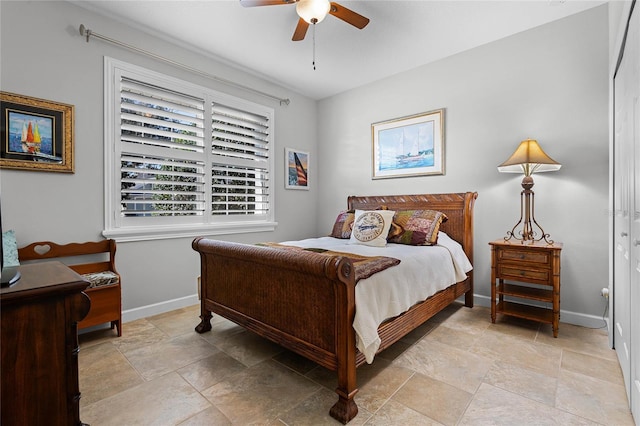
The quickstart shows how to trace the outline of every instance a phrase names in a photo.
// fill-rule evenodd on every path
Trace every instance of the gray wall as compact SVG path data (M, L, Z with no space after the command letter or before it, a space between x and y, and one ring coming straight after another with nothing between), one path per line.
M608 15L606 5L510 37L321 101L318 106L319 137L318 141L320 186L318 233L328 232L335 214L344 207L346 196L353 194L398 194L477 191L475 224L474 269L476 301L487 306L490 293L490 256L488 242L503 237L519 219L519 199L521 175L497 173L496 166L508 158L522 139L535 138L550 156L562 164L561 171L534 175L536 198L536 219L553 239L563 243L561 282L561 321L601 326L605 302L599 291L608 283ZM371 180L371 123L445 107L446 175L377 180Z
M285 240L312 236L315 231L317 204L316 102L215 60L161 40L66 2L15 2L1 1L0 6L0 48L1 52L0 85L1 90L75 105L75 174L49 173L2 169L0 175L4 229L16 230L19 247L34 241L49 240L62 243L100 239L104 224L103 177L103 57L108 56L274 107L276 116L275 171L276 219L280 224L275 232L251 234L216 236L221 239L248 242ZM196 278L199 274L199 259L191 248L191 237L165 240L119 243L116 262L123 279L123 310L130 311L125 320L197 301ZM279 106L278 102L196 76L171 66L95 39L87 43L78 31L80 23L98 33L155 53L217 76L286 98L292 98L289 106ZM285 146L311 152L311 191L284 190L284 154ZM130 310L155 304L162 304L139 312Z
M39 239L66 242L99 239L103 228L103 105L102 58L109 56L275 107L276 113L276 218L280 225L275 232L224 236L228 240L248 242L285 240L327 234L338 211L345 208L347 195L477 191L475 269L477 302L489 303L489 241L500 238L513 226L519 215L520 175L499 174L495 167L509 156L523 138L537 138L548 154L564 165L559 172L535 175L536 217L553 238L564 243L562 262L562 321L597 325L604 307L599 289L607 285L608 178L608 45L607 6L603 6L315 103L311 100L211 58L207 58L65 2L4 2L0 2L1 90L73 104L76 108L75 136L76 174L0 170L4 227L15 229L20 246ZM193 301L199 260L190 247L190 238L119 244L117 262L124 279L123 304L129 319ZM371 123L445 107L446 175L372 181L371 177ZM293 100L289 107L281 107L272 101L201 78L97 40L86 43L77 31L81 23L97 32L234 81ZM311 191L284 191L284 147L300 148L311 153ZM29 31L24 30L23 22L29 16Z

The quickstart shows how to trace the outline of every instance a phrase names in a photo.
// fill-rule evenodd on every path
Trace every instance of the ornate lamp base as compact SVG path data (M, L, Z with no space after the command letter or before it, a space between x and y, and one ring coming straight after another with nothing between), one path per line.
M519 220L503 239L506 241L513 239L521 241L523 243L540 241L544 240L547 244L551 245L555 242L550 239L550 235L545 232L535 219L534 210L534 193L531 189L534 185L532 176L525 176L522 181L523 190L521 193L521 215ZM521 223L523 227L521 231L516 231L516 229ZM538 233L533 226L534 224L540 232Z

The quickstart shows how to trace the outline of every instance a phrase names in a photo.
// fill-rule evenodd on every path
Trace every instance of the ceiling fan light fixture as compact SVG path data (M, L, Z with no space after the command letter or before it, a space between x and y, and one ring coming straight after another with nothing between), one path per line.
M331 6L329 0L299 0L296 5L296 11L299 16L309 24L315 24L321 22L329 12Z

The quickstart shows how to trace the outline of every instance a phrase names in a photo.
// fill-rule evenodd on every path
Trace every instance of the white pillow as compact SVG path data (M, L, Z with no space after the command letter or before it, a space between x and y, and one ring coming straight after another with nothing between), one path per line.
M354 222L349 244L360 244L364 245L382 247L386 246L388 233L391 226L395 211L387 210L376 210L370 211L356 210Z

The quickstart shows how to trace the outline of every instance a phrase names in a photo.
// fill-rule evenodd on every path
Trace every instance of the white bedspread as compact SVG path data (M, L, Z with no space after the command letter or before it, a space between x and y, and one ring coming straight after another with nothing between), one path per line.
M357 348L364 354L367 362L372 362L381 342L377 332L379 325L385 320L396 316L407 310L412 306L454 283L462 281L467 277L466 273L472 269L472 265L459 244L444 233L440 231L437 246L413 246L397 244L389 244L385 247L376 247L354 244L349 244L349 240L325 237L283 242L282 244L308 248L319 248L368 256L386 256L401 259L401 264L389 268L360 281L356 287L356 311L353 326L356 333Z

